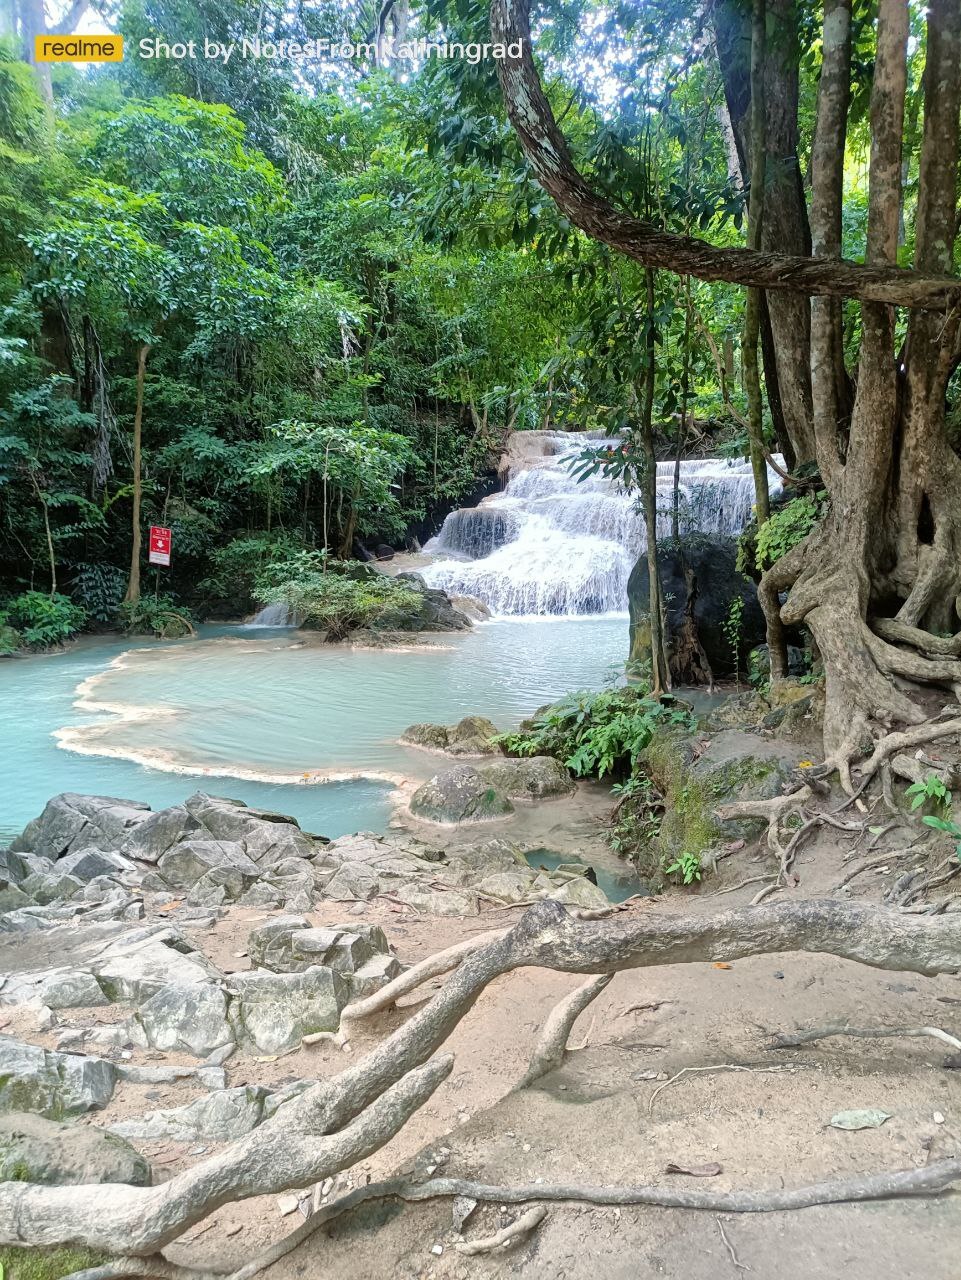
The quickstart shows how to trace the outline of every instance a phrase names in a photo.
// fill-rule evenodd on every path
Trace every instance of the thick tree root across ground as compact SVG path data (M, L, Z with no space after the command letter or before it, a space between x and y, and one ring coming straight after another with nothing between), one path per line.
M576 921L552 903L529 910L509 931L478 942L462 959L431 1000L413 1013L373 1014L400 1026L385 1040L374 1033L372 1049L364 1054L365 1019L356 1019L354 1061L344 1069L343 1050L332 1044L308 1051L326 1080L287 1108L284 1126L270 1122L152 1189L115 1188L107 1202L98 1188L32 1188L7 1183L0 1191L0 1224L15 1223L7 1239L45 1243L82 1241L119 1256L134 1254L136 1263L98 1275L151 1274L143 1260L164 1249L176 1271L155 1266L156 1275L186 1275L184 1268L231 1274L230 1246L222 1242L213 1258L198 1257L206 1226L237 1200L303 1187L354 1168L389 1172L390 1142L444 1088L451 1088L454 1061L445 1050L461 1053L460 1024L479 998L492 1011L504 1000L514 1032L519 1009L511 997L511 986L548 970L605 975L624 969L615 980L566 981L556 997L525 1009L527 1089L515 1090L525 1073L512 1052L512 1096L525 1106L571 1089L562 1083L571 1062L589 1060L604 1043L602 1074L609 1078L635 1136L625 1141L624 1124L606 1124L606 1167L598 1178L575 1152L567 1151L568 1167L538 1167L536 1175L492 1177L498 1158L451 1171L453 1176L488 1185L473 1198L492 1198L506 1205L531 1199L535 1180L567 1187L551 1196L572 1197L571 1185L631 1188L654 1177L653 1189L624 1197L733 1212L752 1207L752 1189L776 1195L772 1206L809 1203L812 1192L792 1201L790 1189L827 1182L845 1184L844 1197L865 1195L863 1177L899 1175L913 1180L912 1169L928 1168L916 1181L941 1187L957 1175L951 1149L915 1151L879 1149L868 1166L832 1168L830 1147L801 1167L778 1147L774 1168L743 1165L744 1132L722 1164L719 1190L663 1186L660 1175L668 1163L701 1164L714 1145L701 1125L675 1133L676 1149L653 1165L640 1154L651 1147L639 1125L640 1111L626 1100L640 1094L658 1110L684 1112L705 1087L742 1109L753 1096L777 1096L786 1082L813 1081L817 1068L806 1049L804 1060L785 1064L783 1053L758 1052L738 1010L739 1030L721 1053L716 1030L694 1055L684 1019L667 1006L657 1021L664 1030L649 1041L625 1036L638 1014L628 1014L620 1032L610 998L615 990L624 1009L650 988L632 969L654 967L658 992L674 984L674 974L699 974L698 1001L714 999L713 986L746 963L770 972L775 964L803 963L862 975L901 970L915 975L914 982L951 983L936 976L961 969L961 920L951 913L925 920L890 908L826 899L810 899L717 912L675 913L666 903L640 906L606 920ZM585 1037L588 1046L559 1066L574 1017L593 1000L602 1022ZM473 1042L468 1074L458 1076L461 1097L478 1071L497 1071L486 1050L503 1046L484 1038ZM797 1012L784 1005L765 1029L773 1034L795 1030ZM847 989L832 992L835 1015L850 1016ZM838 1101L825 1099L816 1131L822 1134ZM931 1009L908 1020L909 1027L938 1023ZM421 1174L403 1183L415 1197L426 1180ZM899 1100L871 1098L871 1102L894 1114ZM563 1149L555 1118L545 1131ZM241 1275L254 1275L249 1247ZM507 1093L499 1081L488 1097ZM573 1211L555 1208L549 1221ZM588 1088L597 1102L597 1079ZM837 1199L837 1187L820 1198ZM618 1198L609 1191L592 1198ZM443 1043L445 1053L430 1057ZM660 1084L641 1083L664 1076Z

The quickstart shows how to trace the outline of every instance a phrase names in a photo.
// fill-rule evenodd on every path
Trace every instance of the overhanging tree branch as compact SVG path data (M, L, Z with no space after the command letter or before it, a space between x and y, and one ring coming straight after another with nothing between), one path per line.
M572 223L589 235L647 266L664 269L708 281L720 280L770 290L791 290L814 296L846 297L919 309L943 311L961 305L961 281L949 276L924 274L884 264L859 264L838 258L829 261L743 249L715 247L697 238L667 233L619 210L593 190L578 171L544 93L532 55L529 0L492 0L490 17L493 42L521 46L521 56L498 60L498 73L509 117L536 178Z

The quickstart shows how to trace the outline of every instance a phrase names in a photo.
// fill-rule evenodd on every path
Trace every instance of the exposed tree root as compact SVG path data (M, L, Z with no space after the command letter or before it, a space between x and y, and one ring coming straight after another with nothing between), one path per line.
M799 1031L792 1033L783 1033L773 1038L768 1047L772 1049L794 1048L826 1038L837 1036L845 1036L868 1039L902 1037L914 1038L921 1037L929 1037L937 1039L953 1048L961 1050L961 1040L936 1027L889 1028L885 1027L863 1028L855 1028L845 1024L834 1024L823 1027Z
M400 997L407 994L430 979L444 974L456 968L465 958L505 935L509 930L501 929L486 932L465 940L428 957L408 969L371 995L347 1005L341 1013L341 1025L366 1018L393 1006Z
M586 982L558 1002L548 1016L524 1077L519 1083L518 1088L526 1088L546 1074L561 1067L566 1053L570 1033L577 1018L602 992L609 984L614 974L604 974Z
M470 1256L483 1255L506 1250L526 1238L537 1228L547 1215L545 1206L535 1206L515 1221L489 1237L470 1242L459 1242L454 1246L457 1252Z
M216 1209L230 1202L305 1186L348 1167L382 1147L447 1078L453 1062L448 1056L431 1059L490 982L518 967L537 966L557 971L598 975L662 964L736 960L747 956L797 950L834 955L880 968L930 974L961 970L961 919L952 914L920 920L887 908L826 900L808 900L783 904L737 908L709 916L676 916L646 911L623 913L604 921L577 922L556 902L544 901L531 908L512 929L468 954L434 997L372 1051L332 1079L313 1085L254 1131L160 1185L144 1188L116 1185L106 1198L100 1186L45 1186L17 1182L0 1184L0 1243L42 1246L81 1244L121 1256L149 1258ZM682 1198L663 1202L699 1206ZM704 1204L723 1210L727 1202ZM543 1199L539 1192L519 1198Z
M896 753L941 738L961 733L961 718L952 718L925 722L902 731L889 733L878 741L870 758L861 766L859 771L862 778L866 780L871 778L881 765Z
M490 1185L457 1178L446 1178L414 1183L400 1177L361 1187L321 1209L297 1229L238 1270L229 1273L193 1271L161 1260L130 1258L69 1276L63 1280L120 1280L124 1277L157 1275L158 1280L251 1280L302 1244L316 1232L344 1214L373 1201L396 1199L413 1202L461 1196L489 1203L519 1204L532 1202L583 1203L601 1206L646 1206L715 1212L756 1213L791 1211L827 1204L846 1203L939 1194L961 1179L961 1158L937 1161L919 1169L900 1170L824 1182L791 1189L719 1192L678 1190L659 1186L597 1187L581 1184L528 1184L516 1187ZM167 1270L150 1271L143 1268L159 1264Z

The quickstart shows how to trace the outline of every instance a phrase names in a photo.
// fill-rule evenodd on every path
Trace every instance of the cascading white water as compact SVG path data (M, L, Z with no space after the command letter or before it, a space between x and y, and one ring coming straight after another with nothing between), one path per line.
M600 475L578 482L569 471L571 461L599 436L553 432L532 432L515 435L505 491L485 499L478 507L453 512L425 549L439 558L420 571L430 586L481 599L496 615L595 614L625 610L628 576L646 542L636 494L631 496ZM680 531L735 536L750 519L754 490L750 464L739 460L702 459L680 463ZM674 471L673 461L657 464L658 528L660 537L670 534ZM781 487L776 473L768 471L772 494Z
M296 627L298 623L297 619L288 605L284 603L277 603L264 606L244 625L248 628L268 628L279 629Z

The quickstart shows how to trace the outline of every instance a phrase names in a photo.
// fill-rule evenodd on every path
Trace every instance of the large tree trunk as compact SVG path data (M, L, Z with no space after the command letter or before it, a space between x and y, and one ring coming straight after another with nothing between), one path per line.
M762 234L756 248L808 256L812 248L797 153L798 130L797 17L794 0L768 0L769 34L763 72L764 136L764 216ZM771 294L760 301L762 350L769 404L781 447L791 467L814 457L809 359L810 327L807 302L801 294ZM716 49L743 187L754 191L753 169L759 156L752 139L752 110L759 95L752 93L752 18L750 6L733 0L719 0L713 11Z
M837 322L827 302L815 310L815 368L819 383L818 460L831 500L831 511L819 528L764 575L762 598L769 608L777 590L791 589L782 620L808 625L824 658L826 684L825 751L850 789L849 763L868 743L871 723L919 723L928 715L920 689L929 682L961 691L959 646L930 632L957 629L961 576L961 466L945 435L945 396L959 320L921 313L911 318L902 374L899 370L892 309L872 303L862 303L862 341L850 434L843 461L830 417L836 412L830 360ZM961 12L955 0L934 0L929 10L925 116L917 226L917 266L951 270L961 95ZM901 200L902 134L906 76L907 12L904 0L881 0L872 106L872 140L867 255L872 263L892 263L896 258ZM816 170L826 169L815 204L818 244L829 252L839 243L840 176L819 122L814 158ZM837 0L827 6L825 54L831 56L831 78L822 91L819 115L835 116L847 87L835 77L845 41L846 5ZM881 624L885 640L869 625L873 616L894 614L898 621Z
M527 0L492 0L491 19L495 40L523 41L521 57L497 64L508 113L539 180L571 220L589 234L639 261L703 279L727 279L768 290L769 305L775 289L822 298L857 298L862 304L862 336L855 400L845 441L846 374L840 366L837 310L815 312L814 378L833 380L816 394L821 440L805 443L798 437L798 457L816 452L831 503L826 519L764 575L759 594L769 618L778 614L779 593L790 591L780 619L810 627L823 659L826 683L825 746L828 760L851 790L850 765L880 725L920 723L941 706L945 695L924 696L930 684L961 693L961 632L949 639L937 633L957 630L961 616L961 462L946 437L944 405L948 381L961 356L961 281L951 275L957 226L956 191L961 93L961 9L956 0L933 0L928 9L924 115L914 271L901 272L895 267L900 216L908 0L880 0L872 108L868 244L865 264L846 264L839 256L841 138L828 132L843 122L847 10L835 1L826 4L825 81L813 161L819 186L814 199L818 257L787 257L749 250L710 250L690 237L662 235L601 200L578 173L543 93L532 58ZM766 118L773 131L797 136L789 84L781 124L773 107ZM894 305L912 308L903 357L895 349ZM778 12L790 13L788 0L778 0ZM779 157L792 170L787 149ZM899 290L895 279L914 282Z

